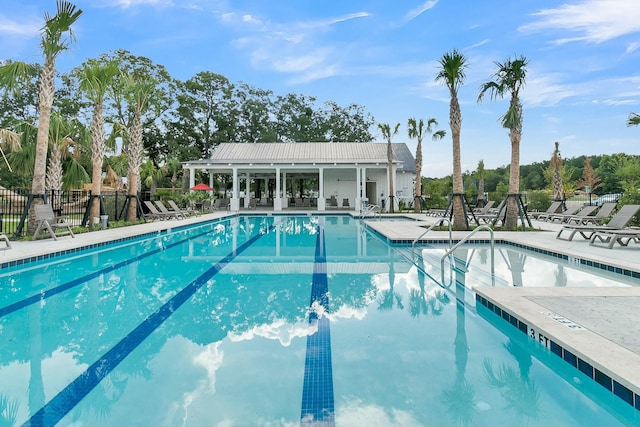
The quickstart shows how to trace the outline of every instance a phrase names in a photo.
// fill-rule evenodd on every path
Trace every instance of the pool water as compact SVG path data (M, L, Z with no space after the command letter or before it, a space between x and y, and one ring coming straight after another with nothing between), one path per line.
M0 420L4 425L179 426L252 426L335 425L340 426L505 425L593 426L638 425L638 412L495 316L465 302L470 292L459 270L454 287L442 288L425 270L416 268L400 251L368 231L361 221L345 216L242 216L185 228L176 229L62 257L0 270Z

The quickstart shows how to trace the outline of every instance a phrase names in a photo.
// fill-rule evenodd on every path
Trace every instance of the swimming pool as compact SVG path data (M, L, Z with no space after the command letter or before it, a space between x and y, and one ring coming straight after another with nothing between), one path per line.
M3 343L0 364L0 415L7 425L173 426L404 425L638 425L637 411L514 330L463 301L470 299L465 286L441 287L395 248L367 230L361 220L337 216L242 216L168 231L0 270L0 338Z

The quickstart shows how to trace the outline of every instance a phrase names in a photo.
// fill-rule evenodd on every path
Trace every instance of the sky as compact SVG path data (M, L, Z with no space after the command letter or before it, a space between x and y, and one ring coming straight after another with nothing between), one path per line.
M520 151L520 164L548 161L558 140L563 158L617 153L640 154L640 127L626 127L629 112L640 112L640 1L634 0L401 0L298 1L284 0L80 0L71 2L84 12L73 28L75 39L69 50L58 57L57 69L65 73L88 59L121 48L165 66L174 78L185 80L204 70L226 76L232 83L244 83L282 95L293 93L317 97L318 105L331 100L344 107L356 103L372 114L377 123L402 124L393 142L405 142L414 153L417 141L407 138L407 118L435 118L448 135L440 141L423 141L424 177L443 177L452 173L452 154L449 124L449 94L446 87L435 81L440 57L456 48L468 59L467 75L458 93L462 114L461 149L462 171L474 171L481 159L489 170L511 164L511 146L507 131L498 122L508 107L509 99L477 99L482 83L492 80L497 64L523 55L529 62L521 99L523 106L523 130ZM55 0L0 0L0 60L43 62L39 42L45 13L56 14ZM376 141L385 142L376 125L371 129Z

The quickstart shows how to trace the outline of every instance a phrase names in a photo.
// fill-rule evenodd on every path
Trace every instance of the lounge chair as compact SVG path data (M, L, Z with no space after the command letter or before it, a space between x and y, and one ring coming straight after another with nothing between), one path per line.
M187 217L181 212L173 210L170 211L164 204L162 201L156 201L155 204L160 212L161 213L168 216L173 216L177 219L183 219Z
M161 220L173 218L179 218L174 214L170 213L166 214L158 210L154 204L150 201L144 201L144 203L147 208L149 212L144 214L145 219L157 219Z
M562 201L554 201L550 206L545 212L532 212L528 214L534 219L543 221L548 219L551 215L556 214L561 207L563 203Z
M33 236L33 240L37 240L40 236L41 232L47 232L52 239L56 240L60 236L69 235L73 238L75 237L72 230L72 224L64 220L64 218L56 218L55 214L50 204L36 204L34 207L37 226Z
M635 214L640 210L640 205L625 205L615 214L607 224L603 225L567 224L559 231L556 237L558 239L571 241L578 232L584 239L591 240L595 233L601 231L614 230L616 231L625 230L627 225ZM565 238L561 236L563 232L569 232L569 236Z
M640 229L630 229L616 230L600 230L595 232L590 239L590 245L595 246L600 243L605 243L610 250L617 242L622 246L628 246L630 242L640 243Z
M169 200L167 201L173 210L173 211L182 213L183 215L190 216L197 215L197 212L192 209L189 208L185 209L181 209L173 200Z
M350 207L349 199L347 198L343 198L342 207L343 208L349 209Z
M603 220L611 215L617 205L614 201L610 203L606 203L601 206L595 215L582 218L578 223L581 224L592 224L597 225L602 224Z
M483 214L473 214L478 222L482 221L486 224L490 223L490 222L495 224L500 218L504 217L507 205L504 200L499 204L498 209L489 209L487 213Z
M294 206L297 208L302 208L303 206L303 199L298 197L294 199Z
M337 199L333 196L332 196L328 199L326 199L328 208L338 208Z
M475 213L482 214L486 214L490 212L490 209L492 209L495 203L495 201L489 201L481 208L475 208L473 212Z
M8 237L4 233L0 232L0 240L4 241L5 245L4 247L0 247L0 251L1 250L11 249L12 247Z
M584 218L594 212L597 208L597 206L580 206L572 210L568 210L561 214L555 214L550 216L547 222L573 223L571 222L579 223Z

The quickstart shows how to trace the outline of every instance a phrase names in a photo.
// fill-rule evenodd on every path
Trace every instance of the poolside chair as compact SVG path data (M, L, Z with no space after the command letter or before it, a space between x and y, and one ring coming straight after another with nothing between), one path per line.
M4 241L5 245L4 247L0 247L0 250L4 250L11 249L12 247L8 237L4 233L0 232L0 240Z
M482 214L488 214L495 204L495 201L489 201L481 208L475 208L473 212L475 213Z
M503 200L496 209L489 209L487 213L483 214L473 214L478 222L482 221L486 224L491 223L489 222L495 223L499 220L505 216L507 206L504 200Z
M336 196L332 196L328 199L326 199L328 208L338 208L337 199L334 197Z
M170 206L173 210L173 211L182 213L183 215L190 216L197 215L197 212L194 210L189 208L185 209L181 209L173 200L167 200Z
M48 233L50 237L56 240L60 236L69 235L73 238L75 237L72 230L72 224L64 220L64 218L56 218L55 214L50 204L34 204L35 217L37 224L37 226L33 236L33 240L37 240L42 232Z
M593 236L596 232L603 231L612 230L616 231L625 230L627 225L635 214L640 210L640 205L625 205L615 214L607 224L603 225L567 224L559 231L556 237L558 239L571 241L576 234L580 234L584 239L591 240ZM569 236L565 238L561 236L563 232L569 232Z
M297 208L302 208L303 206L303 199L298 197L296 199L295 197L294 206Z
M143 213L145 219L157 219L161 220L173 218L177 218L176 214L170 214L172 213L167 214L160 212L156 207L151 201L144 201L144 204L150 213Z
M563 213L550 215L547 222L554 222L567 223L574 222L578 223L585 217L589 215L594 212L597 208L597 206L581 206L583 205L570 209L569 209Z
M618 203L613 202L609 202L604 204L600 207L595 215L582 218L577 224L593 224L595 225L602 224L603 220L611 215Z
M161 213L168 216L172 216L176 218L177 219L183 219L187 217L183 214L183 213L175 211L171 211L164 205L162 201L159 200L154 202L160 212Z
M616 230L600 230L595 232L590 239L590 245L595 246L600 243L605 243L610 250L617 243L624 247L628 246L630 242L640 243L640 229L630 229Z
M550 215L556 214L561 209L563 202L561 201L554 201L550 206L545 212L532 212L528 214L534 219L539 220L546 220L548 219Z
M255 198L250 198L248 206L248 209L256 209L257 205L257 199Z
M351 208L350 207L349 199L347 198L343 198L342 207L347 209Z

